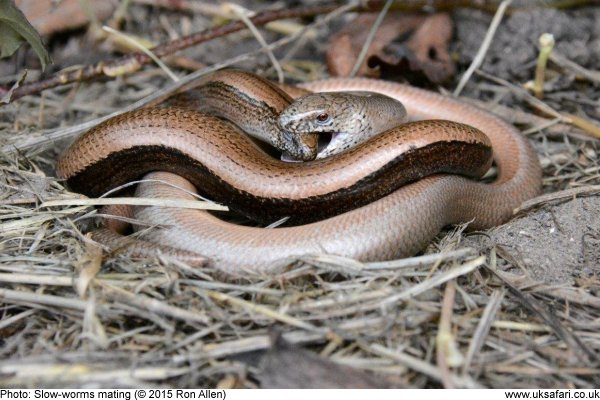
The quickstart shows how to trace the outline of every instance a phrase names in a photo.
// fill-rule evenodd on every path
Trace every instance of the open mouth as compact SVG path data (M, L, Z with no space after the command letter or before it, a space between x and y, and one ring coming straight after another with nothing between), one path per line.
M318 153L320 153L323 151L330 145L334 138L337 134L335 133L319 133L318 144Z

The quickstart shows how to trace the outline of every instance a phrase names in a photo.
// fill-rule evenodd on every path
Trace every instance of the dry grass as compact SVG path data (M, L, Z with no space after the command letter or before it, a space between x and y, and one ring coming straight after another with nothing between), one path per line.
M41 142L26 154L5 154L0 162L0 386L82 386L121 387L158 385L185 387L210 386L251 388L258 385L261 352L269 347L269 336L276 327L289 342L305 345L336 362L376 374L401 387L598 387L600 383L600 269L593 276L575 276L574 282L557 286L534 280L515 260L498 263L502 251L492 248L484 251L461 247L462 231L451 232L430 247L427 255L399 261L364 264L334 256L316 255L292 263L284 274L227 282L208 269L194 269L181 262L161 258L138 260L105 252L86 236L97 212L91 205L68 205L67 199L78 199L51 176L55 157L65 143L52 143L51 149ZM159 69L148 69L132 77L48 91L42 97L27 97L15 105L0 108L0 139L4 145L39 136L45 127L70 126L114 111L167 85ZM545 130L530 133L545 169L544 182L546 193L569 189L597 196L599 183L598 144L573 127L569 135L557 135ZM496 82L482 82L487 91L511 90ZM234 40L252 42L252 37L241 33ZM287 63L281 64L284 71L291 70Z

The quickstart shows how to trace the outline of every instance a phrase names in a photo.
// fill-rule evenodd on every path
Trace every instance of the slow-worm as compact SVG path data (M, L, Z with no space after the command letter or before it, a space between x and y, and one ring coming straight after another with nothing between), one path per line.
M252 215L271 221L298 210L302 211L305 220L315 220L331 212L346 212L324 220L304 225L274 229L255 228L230 224L202 211L151 207L137 208L135 216L149 223L168 226L150 231L143 236L147 241L205 255L216 268L234 274L271 272L280 259L321 252L351 257L364 261L381 260L412 255L423 248L445 225L471 221L471 228L485 228L505 222L520 203L536 195L541 187L541 170L534 151L515 129L492 115L454 99L396 83L356 78L341 78L303 84L304 88L313 91L372 91L400 100L406 107L411 119L446 119L473 126L486 133L490 139L499 173L494 183L486 184L455 175L433 175L399 188L392 178L400 172L406 172L410 181L430 173L443 172L445 167L422 172L411 157L417 148L436 160L446 156L453 170L463 168L452 161L458 153L471 152L467 160L482 160L489 148L474 128L446 121L422 121L392 130L333 158L290 166L269 157L241 135L228 134L236 131L231 125L195 112L181 109L150 109L127 114L99 127L80 138L61 159L57 167L58 175L67 179L70 185L91 195L98 195L108 188L133 178L130 174L159 169L177 173L191 180L203 192L225 193L220 200L230 196ZM143 183L138 188L139 195L150 197L191 197L179 190L161 184ZM156 172L151 175L194 191L194 186L185 179L165 172ZM480 174L490 165L485 162L466 168ZM203 136L199 144L190 140L194 136ZM156 159L163 162L159 167L151 165ZM163 149L178 147L178 151L167 152ZM191 161L190 167L182 167L183 162ZM137 167L127 167L135 159ZM325 203L325 211L318 207Z

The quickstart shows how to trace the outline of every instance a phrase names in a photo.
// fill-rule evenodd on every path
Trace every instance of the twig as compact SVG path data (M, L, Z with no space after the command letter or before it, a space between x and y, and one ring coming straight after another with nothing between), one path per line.
M144 295L135 294L120 288L114 287L101 282L97 282L113 300L126 303L139 308L150 311L156 314L162 315L181 320L185 322L194 322L202 324L209 324L211 319L203 313L195 311L179 308Z
M177 199L160 198L160 199L129 197L121 198L91 198L69 199L62 199L43 202L39 207L44 208L59 206L92 206L115 205L153 206L175 208L198 209L220 211L229 211L228 207L215 203L204 201Z
M74 281L72 276L63 276L49 275L14 273L0 273L0 282L5 283L14 283L32 285L43 285L50 286L69 287L73 286ZM162 285L168 283L168 278L163 276L159 277L153 277L145 276L142 278L134 280L118 279L109 276L97 275L95 277L95 281L109 283L114 286L114 285L129 287L139 286L139 284L143 282L147 284L158 285Z
M72 297L63 297L52 295L41 294L0 288L0 299L4 302L29 303L38 304L55 307L85 311L87 305L87 301ZM96 306L101 310L108 310L108 308L102 305Z
M487 110L503 119L507 122L518 125L532 126L521 133L527 135L544 130L547 134L562 137L566 134L574 137L580 140L593 140L587 133L577 128L565 123L565 119L561 117L555 117L551 119L546 118L514 108L509 107L498 103L486 102L467 97L461 96L461 100L472 104Z
M471 272L485 263L485 256L481 256L477 258L447 271L434 276L402 292L387 297L380 305L386 305L410 298L450 280Z
M36 310L34 309L30 309L28 310L20 313L11 317L0 320L0 331L11 325L24 318L26 318L32 315L33 314L35 314Z
M229 16L223 9L222 5L208 4L204 1L192 0L180 0L176 1L168 0L132 0L136 3L159 8L164 8L169 10L184 11L188 11L213 17L227 18Z
M364 269L367 270L398 269L424 266L443 261L453 260L469 256L475 255L476 253L475 249L467 247L451 251L425 255L401 259L389 261L366 263Z
M267 317L284 323L293 326L313 332L318 332L327 331L327 329L318 328L310 324L263 306L248 302L244 300L211 290L207 290L206 294L213 299L220 302L225 302L251 312L255 312L263 315Z
M67 363L25 364L20 361L13 362L9 361L0 368L1 378L0 383L1 387L22 387L33 381L39 382L46 379L48 383L77 383L81 385L87 382L105 382L109 386L117 386L124 385L128 387L140 382L154 380L160 381L186 374L190 372L190 367L171 368L167 367L142 367L114 368L108 367L104 370L98 370L96 365L93 369L86 363Z
M384 6L378 15L371 28L361 50L351 71L350 75L351 77L355 76L358 71L363 63L365 58L379 28L389 9L393 2L393 0L387 0Z
M236 4L232 3L228 3L227 8L231 9L238 17L242 21L245 23L258 42L264 49L276 72L280 83L284 83L284 76L283 71L279 62L272 51L268 47L268 45L260 32L247 15L248 11L242 7Z
M401 352L391 350L379 344L372 344L366 349L381 356L387 357L400 363L414 370L439 381L440 381L442 377L439 369L425 361ZM457 375L451 374L451 378L456 385L460 387L471 388L482 388L484 387L469 377L462 377Z
M453 353L456 353L454 338L451 331L451 323L454 301L456 290L455 282L451 280L446 285L443 298L438 331L436 338L436 354L437 364L440 370L440 377L445 389L451 389L456 386L451 377L451 373L449 368L452 364Z
M568 122L560 113L541 100L531 95L528 91L521 87L511 83L506 80L480 70L475 73L480 76L481 76L507 88L513 93L523 99L533 107L545 114L555 118L559 118L563 121Z
M255 336L209 344L202 346L202 351L192 354L186 354L182 356L175 356L173 361L177 362L179 357L186 361L191 360L203 360L209 358L221 358L247 352L266 349L270 347L271 341L269 335L255 335ZM315 331L295 330L283 334L283 338L288 342L294 344L313 343L321 341L327 337L330 332L326 330ZM382 318L371 318L363 321L364 323L359 324L355 321L343 321L338 324L336 328L340 331L352 331L366 325L371 327L376 326L383 326L386 321Z
M152 51L148 49L137 41L129 36L118 31L108 26L103 26L102 29L107 32L114 35L127 42L141 51L153 60L174 82L177 82L179 79L171 70L168 66L163 63Z
M498 8L494 16L482 43L472 63L462 77L453 93L454 96L458 96L474 72L482 63L497 29L507 8L513 0L504 0Z
M536 97L541 99L543 96L543 86L545 79L545 73L548 59L554 47L555 41L553 35L548 33L543 33L539 39L540 49L536 67L535 76L533 87L533 90Z
M543 205L547 203L551 203L555 204L562 201L567 201L575 198L578 196L582 196L586 195L588 196L600 194L600 185L592 185L576 188L568 189L556 192L545 194L526 201L519 206L513 213L517 215L528 211L532 209Z
M421 12L425 9L433 9L437 11L450 11L460 8L470 8L490 13L495 12L500 2L497 0L451 0L404 0L402 1L395 1L391 7L391 10L416 13ZM229 17L220 7L204 3L197 0L133 0L135 3L164 8L171 10L178 10L187 11L212 16L216 16L224 18ZM583 6L590 4L595 4L598 0L546 0L538 4L535 2L521 2L520 6L509 7L506 12L508 14L516 12L529 11L533 9L546 8L555 8L560 9L573 8ZM380 10L384 4L384 0L365 0L364 3L368 10L375 11Z
M138 52L110 61L104 61L72 71L64 71L56 74L47 79L23 85L13 91L10 102L27 95L38 93L44 90L74 82L83 81L102 76L114 77L127 72L132 72L151 62L151 58L146 54ZM236 32L246 28L246 24L242 21L235 21L223 26L212 28L156 46L151 51L158 57L162 57L221 36ZM250 19L255 26L261 26L274 20L319 15L333 11L338 7L334 5L327 5L325 6L317 6L261 12Z
M555 51L551 52L549 57L551 61L562 67L570 70L576 74L589 80L596 83L600 83L600 71L596 71L587 69L572 61L568 59L563 55Z
M590 119L576 115L568 113L562 113L561 115L570 121L570 123L597 138L600 138L600 125L594 124Z
M492 294L484 310L471 341L469 346L462 370L462 374L466 375L469 369L474 356L482 348L483 344L493 322L497 312L499 309L505 294L505 290L497 289Z
M558 112L548 105L539 99L533 96L524 89L505 80L479 70L476 73L490 80L500 84L508 88L516 95L522 98L533 107L546 114L563 122L571 124L581 129L587 133L595 137L600 137L600 127L592 122L587 118L571 114Z
M536 300L533 296L524 293L505 279L498 272L486 267L487 270L494 275L507 287L509 292L527 309L535 315L542 319L553 331L573 352L578 359L582 362L595 367L600 364L600 357L592 350L575 334L564 326L555 314L548 309L549 307Z
M491 322L491 326L498 329L509 330L521 331L534 332L552 332L552 329L546 325L529 323L523 323L511 321L501 321L497 320ZM472 339L475 341L475 338Z

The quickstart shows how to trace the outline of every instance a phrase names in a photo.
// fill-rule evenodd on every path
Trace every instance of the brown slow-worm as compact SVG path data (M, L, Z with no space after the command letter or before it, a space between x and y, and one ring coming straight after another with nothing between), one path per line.
M152 230L145 235L145 240L205 255L215 267L230 273L253 272L271 272L276 260L311 253L324 252L356 258L363 261L380 260L411 255L420 250L447 224L471 221L471 228L485 228L505 222L520 203L538 193L541 185L541 170L535 154L525 139L513 128L492 115L456 100L400 84L373 80L342 78L304 84L305 88L312 91L374 91L402 101L412 119L447 119L470 125L485 132L490 138L499 172L494 183L485 184L454 175L430 176L400 188L390 179L401 170L393 168L403 160L409 161L401 166L409 170L409 181L440 170L420 171L410 158L411 151L424 149L435 159L446 153L451 164L456 153L471 151L470 160L483 159L489 149L476 130L464 125L443 121L426 121L405 125L401 134L388 132L331 159L290 166L268 157L242 136L217 134L232 131L230 125L196 112L179 109L143 110L117 118L85 135L72 146L56 167L59 175L93 195L132 177L127 174L127 163L134 155L141 161L136 172L160 169L177 173L189 178L192 167L168 166L170 161L190 161L201 170L190 178L194 184L211 186L208 191L226 188L224 197L233 196L243 203L239 210L248 209L262 220L289 214L297 210L309 210L305 220L313 220L329 213L319 209L320 203L343 212L359 204L364 206L321 221L299 226L274 229L252 228L228 223L202 211L147 207L137 209L136 217L168 228ZM180 191L161 184L141 184L138 190L140 195L152 197L187 197ZM203 149L190 141L198 124L213 134L213 144L202 142ZM183 178L160 172L153 175L193 190L193 186ZM488 163L470 166L480 174L487 168ZM178 151L164 155L164 147L180 146ZM153 156L168 163L151 167ZM398 144L400 137L410 138L404 148ZM363 186L375 189L376 196L362 190ZM195 152L205 157L200 164L195 160ZM357 191L347 205L339 203ZM152 150L159 150L158 155L148 156ZM400 156L400 150L408 150L408 155ZM373 202L374 197L387 195Z

